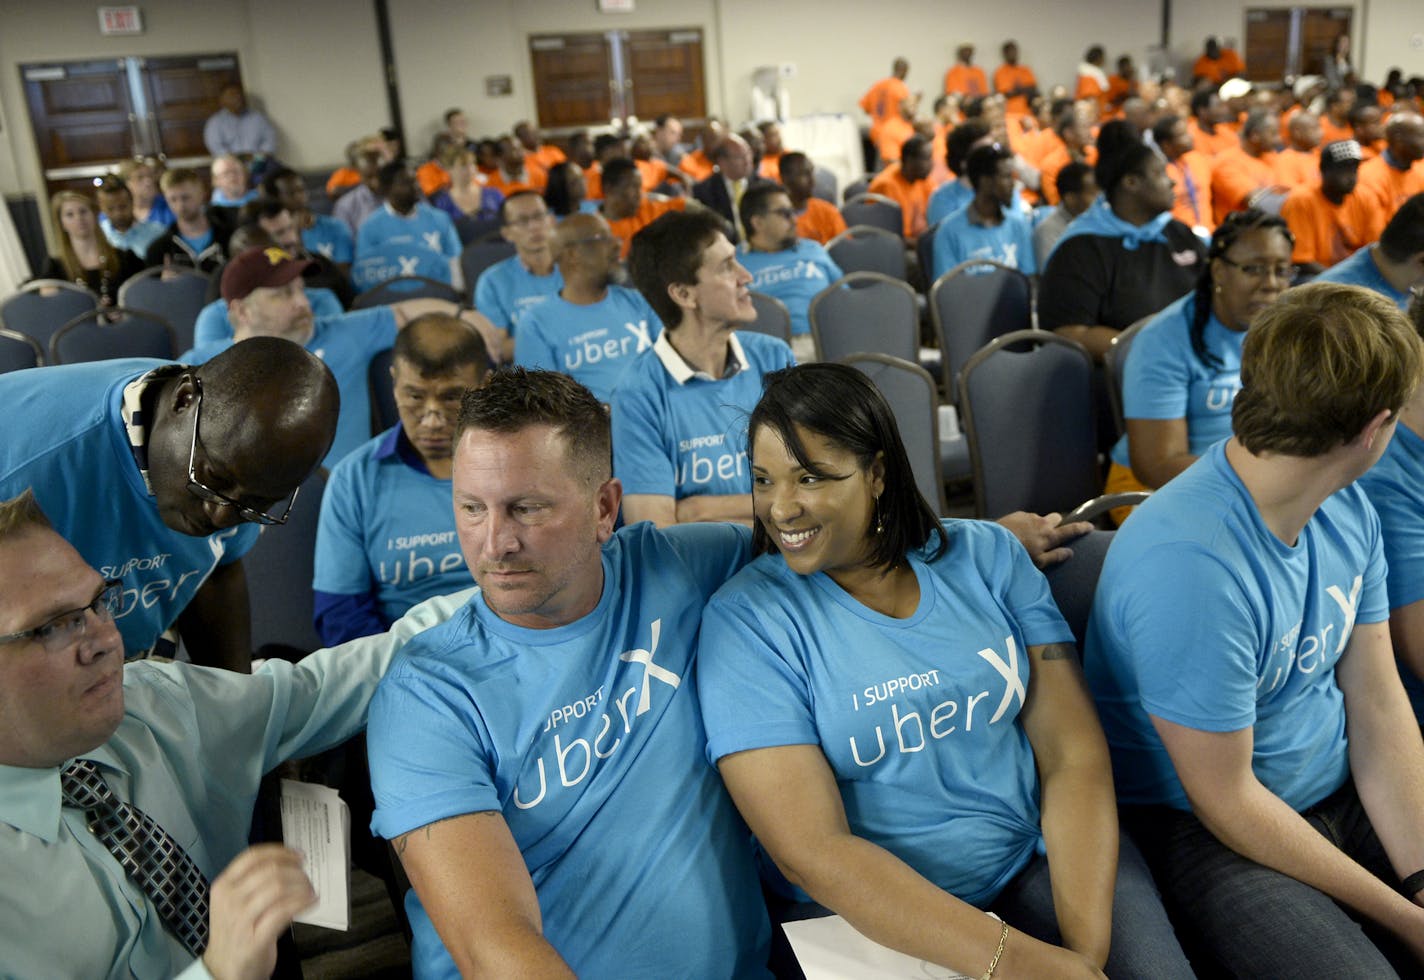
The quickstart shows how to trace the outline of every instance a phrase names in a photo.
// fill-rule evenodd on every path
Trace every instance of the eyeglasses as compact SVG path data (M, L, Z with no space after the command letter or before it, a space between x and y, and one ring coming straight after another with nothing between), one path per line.
M768 210L768 213L790 220L795 219L795 210L792 208L774 208Z
M546 222L551 216L549 212L545 211L536 214L532 214L506 220L505 224L510 226L519 227L528 227Z
M198 434L203 393L200 379L193 375L192 380L196 393L192 439L188 464L188 475L187 490L202 501L232 508L246 521L267 526L283 525L287 522L299 490L295 489L287 502L286 508L280 516L250 508L207 486L197 479L195 468L196 450L198 446Z
M106 579L93 599L83 607L61 613L37 627L0 636L0 644L32 639L40 643L47 653L58 653L71 647L86 631L88 621L85 613L92 612L100 621L109 622L116 617L122 605L122 582L117 579Z
M1218 256L1222 262L1239 270L1245 275L1251 278L1263 280L1273 275L1278 279L1288 282L1293 281L1299 268L1293 264L1273 265L1252 263L1248 264L1238 263L1224 256Z

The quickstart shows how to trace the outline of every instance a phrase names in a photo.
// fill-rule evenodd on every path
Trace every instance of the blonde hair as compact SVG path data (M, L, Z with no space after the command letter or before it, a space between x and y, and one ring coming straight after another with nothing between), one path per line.
M70 203L79 203L88 208L97 221L98 209L94 201L86 194L75 191L59 191L51 200L51 213L55 230L60 240L60 258L67 278L83 283L86 270L79 259L68 233L63 226L61 215L63 207ZM102 270L111 275L117 275L119 268L118 254L96 223L95 241L102 260Z
M35 498L32 489L28 488L16 497L6 500L0 500L0 544L27 531L44 530L53 530L53 526Z
M1240 443L1253 454L1272 452L1303 457L1319 456L1355 438L1382 409L1397 414L1424 378L1424 342L1397 306L1371 290L1334 283L1314 283L1290 290L1259 316L1244 339L1240 390L1233 407L1233 429Z

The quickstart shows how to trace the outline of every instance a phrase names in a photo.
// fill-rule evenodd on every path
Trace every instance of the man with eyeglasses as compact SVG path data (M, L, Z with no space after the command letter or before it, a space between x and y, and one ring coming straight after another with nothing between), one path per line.
M540 194L530 189L509 194L500 205L501 238L515 246L516 254L489 267L480 274L475 289L475 308L490 320L497 333L498 349L492 351L501 362L513 359L514 333L526 312L559 292L564 282L555 264L552 248L554 220Z
M514 362L520 366L558 371L570 375L587 387L606 404L620 376L636 354L651 347L663 324L638 292L613 283L621 244L600 214L576 214L565 218L555 234L553 252L564 282L559 294L529 311L521 323L515 345Z
M798 237L797 216L787 189L779 184L764 184L748 189L741 202L741 222L747 233L746 242L737 250L740 263L753 277L749 289L778 299L786 306L791 318L791 347L799 364L815 360L808 316L810 302L815 295L842 277L842 271L822 245L810 239Z
M290 757L304 757L346 740L363 727L370 698L396 649L418 632L445 619L471 592L425 604L386 634L316 654L296 664L270 660L252 676L151 660L126 666L119 629L127 600L124 583L100 574L52 526L29 491L9 500L0 494L0 751L0 973L18 977L250 978L271 975L277 937L315 897L297 854L273 843L248 848L248 832L262 775Z
M239 560L257 538L257 524L283 524L298 486L322 460L336 427L339 394L331 375L319 360L286 341L268 338L235 348L198 368L138 358L48 367L0 376L0 399L13 408L0 447L0 499L31 489L58 529L91 565L124 584L117 622L128 657L144 655L175 625L193 662L246 671L250 661L250 627L246 580Z
M314 566L315 624L324 644L330 645L384 631L419 601L464 589L470 579L455 536L451 497L453 434L463 392L480 384L489 368L487 349L478 333L453 316L429 313L414 320L396 337L390 371L400 423L355 450L331 471L322 501Z

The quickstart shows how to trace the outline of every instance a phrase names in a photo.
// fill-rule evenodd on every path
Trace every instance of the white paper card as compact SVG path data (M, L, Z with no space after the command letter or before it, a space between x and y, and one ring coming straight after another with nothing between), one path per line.
M972 980L950 969L919 960L877 944L860 933L838 915L783 923L783 929L808 980Z
M303 869L313 884L318 897L317 904L296 917L295 922L344 931L349 929L351 916L349 877L350 853L349 809L336 790L325 786L292 780L281 779L281 815L284 844L303 854Z

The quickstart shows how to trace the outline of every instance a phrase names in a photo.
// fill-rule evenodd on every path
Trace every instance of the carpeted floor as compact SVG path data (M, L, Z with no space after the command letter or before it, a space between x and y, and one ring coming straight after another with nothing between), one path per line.
M294 927L294 936L304 980L404 980L411 977L409 949L383 883L368 873L355 868L352 873L352 927L347 933L311 926L299 925Z

